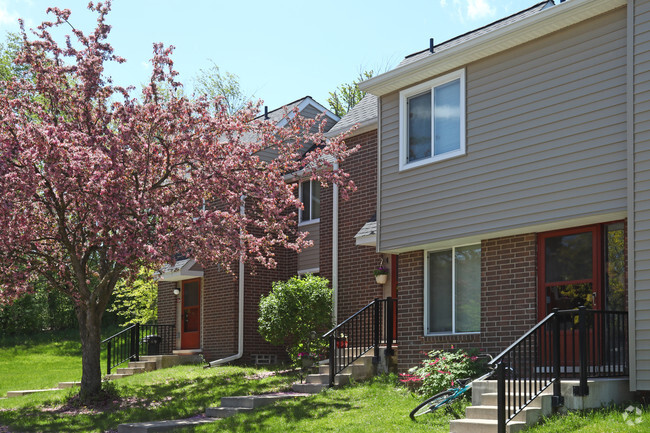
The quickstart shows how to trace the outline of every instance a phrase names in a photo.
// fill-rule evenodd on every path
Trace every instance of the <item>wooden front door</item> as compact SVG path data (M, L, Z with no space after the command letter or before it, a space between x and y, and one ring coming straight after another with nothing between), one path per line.
M201 294L200 279L182 281L182 300L181 319L182 323L181 342L181 349L196 349L200 348L200 302Z

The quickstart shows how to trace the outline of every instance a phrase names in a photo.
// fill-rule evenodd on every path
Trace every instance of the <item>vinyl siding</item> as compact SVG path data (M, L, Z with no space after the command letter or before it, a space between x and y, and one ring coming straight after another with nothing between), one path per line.
M634 196L634 266L632 274L634 279L634 318L633 329L635 340L635 351L632 355L636 362L636 390L650 391L650 1L637 1L635 7L634 44L634 170L633 192Z
M381 204L379 248L384 251L413 249L440 241L584 217L626 211L626 14L623 8L505 52L468 65L466 69L466 155L399 172L399 91L382 97Z
M320 223L315 223L304 226L300 229L303 231L308 231L309 233L306 240L310 240L313 242L313 246L306 248L298 254L298 272L306 270L319 268L320 260L319 250L320 250Z

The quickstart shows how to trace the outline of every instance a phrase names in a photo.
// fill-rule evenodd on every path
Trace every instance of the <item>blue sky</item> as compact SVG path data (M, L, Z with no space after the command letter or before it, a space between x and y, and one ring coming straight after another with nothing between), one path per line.
M153 41L175 45L174 62L187 91L191 92L193 79L201 69L209 69L211 60L223 70L236 74L244 91L264 101L272 109L309 94L325 106L328 93L340 84L351 81L364 69L384 70L395 66L405 55L428 48L430 36L438 43L538 3L534 0L420 0L330 1L286 0L279 2L249 0L245 1L195 0L115 0L107 22L113 26L110 41L117 54L127 59L127 64L113 66L107 71L118 85L137 85L148 81ZM49 5L72 9L71 24L87 32L94 28L95 16L86 9L87 0L0 0L0 38L10 31L18 31L17 19L22 16L28 28L34 27L47 18L45 11Z

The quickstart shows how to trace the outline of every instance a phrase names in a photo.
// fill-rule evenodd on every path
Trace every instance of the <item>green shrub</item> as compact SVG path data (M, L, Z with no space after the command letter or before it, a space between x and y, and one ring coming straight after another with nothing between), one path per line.
M259 306L259 332L265 340L272 344L286 346L288 353L293 361L297 362L301 354L307 354L312 357L318 356L323 349L325 343L319 336L332 326L332 290L327 279L309 274L301 277L295 276L285 282L274 282L271 292L266 296L262 296Z
M422 361L420 366L409 369L408 373L401 374L401 382L416 389L418 393L424 396L432 396L453 386L456 379L474 378L480 375L485 369L485 360L477 357L473 352L469 353L462 349L458 349L451 352L447 352L442 350L434 350L426 354L426 358Z
M153 323L157 322L157 283L153 277L153 270L145 267L141 267L138 272L137 277L134 281L130 282L123 280L118 281L113 292L112 303L107 310L117 315L120 321L120 325L125 326L132 325L137 323L142 324Z

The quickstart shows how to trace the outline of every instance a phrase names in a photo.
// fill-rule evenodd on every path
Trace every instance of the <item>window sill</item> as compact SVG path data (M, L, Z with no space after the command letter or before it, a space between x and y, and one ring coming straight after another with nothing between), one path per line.
M466 155L465 149L458 150L449 152L443 154L409 163L401 163L399 169L400 172L407 171L415 168L434 163Z
M319 219L315 219L306 221L299 222L298 227L308 226L311 225L320 223L320 218L317 218Z
M464 336L481 335L480 331L478 332L474 332L454 333L426 333L425 332L424 337L455 337Z

